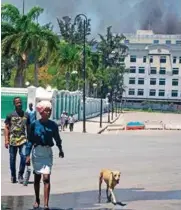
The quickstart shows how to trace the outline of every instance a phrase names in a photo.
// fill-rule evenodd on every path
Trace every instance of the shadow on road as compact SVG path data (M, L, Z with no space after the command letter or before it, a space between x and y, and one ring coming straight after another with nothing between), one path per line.
M114 208L113 204L106 203L106 194L104 189L102 192L102 197L101 204L98 204L98 191L94 190L95 191L87 191L70 193L60 194L52 194L50 198L50 204L51 210L70 210L76 209L78 210L85 209L106 210L110 210ZM128 210L129 206L129 202L143 200L141 201L148 200L181 200L181 190L165 191L145 191L144 188L131 188L129 189L119 189L115 190L115 193L117 200L126 203L127 205L126 209ZM34 201L34 196L2 196L1 201L5 209L18 210L32 210L32 205ZM41 206L43 206L43 197L41 197ZM116 206L114 209L120 209L123 207Z

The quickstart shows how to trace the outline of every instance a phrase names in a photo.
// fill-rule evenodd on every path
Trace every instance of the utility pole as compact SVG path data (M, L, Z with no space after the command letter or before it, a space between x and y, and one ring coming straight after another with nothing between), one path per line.
M25 4L25 0L23 0L23 16L24 14Z

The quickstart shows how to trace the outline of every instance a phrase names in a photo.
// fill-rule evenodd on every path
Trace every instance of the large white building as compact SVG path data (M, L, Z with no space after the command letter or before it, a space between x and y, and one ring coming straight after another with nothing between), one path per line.
M129 69L129 73L125 73L124 81L125 87L124 98L129 101L146 100L163 101L163 100L175 102L181 102L181 34L177 35L167 35L155 34L150 30L138 30L136 34L124 34L126 37L125 43L128 45L129 49L128 55L125 60L125 66Z

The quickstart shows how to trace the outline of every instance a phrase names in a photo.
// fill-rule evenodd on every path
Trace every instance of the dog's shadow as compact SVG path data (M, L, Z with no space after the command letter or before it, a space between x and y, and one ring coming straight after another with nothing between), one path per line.
M59 194L51 194L50 199L50 203L49 205L51 210L57 210L84 209L82 208L89 209L93 208L96 209L112 209L114 204L107 203L106 192L107 191L103 190L102 191L101 203L99 205L98 198L98 193L97 189L92 191L84 191L71 193ZM142 200L140 201L155 200L181 200L181 190L161 191L147 191L142 188L131 188L129 189L115 189L114 191L117 201L127 205L129 208L129 203L133 201L137 201ZM32 209L32 205L34 202L34 195L30 196L2 196L1 201L7 208L14 209L23 210L28 209ZM43 195L41 198L41 204L43 204Z

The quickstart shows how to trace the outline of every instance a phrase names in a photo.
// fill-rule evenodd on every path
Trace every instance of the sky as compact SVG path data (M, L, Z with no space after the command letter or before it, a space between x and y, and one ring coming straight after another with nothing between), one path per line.
M86 14L91 20L92 35L95 36L99 33L105 33L107 27L111 25L113 32L118 33L134 33L138 29L148 29L148 25L155 33L181 33L181 27L179 28L179 22L181 22L181 18L179 10L181 7L181 0L50 0L25 0L25 13L31 8L36 5L44 8L44 13L40 16L39 21L41 24L45 24L51 21L54 26L54 31L58 33L59 32L56 18L61 18L67 15L73 19L77 14L82 13ZM10 3L16 5L22 12L23 0L2 0L2 3Z

